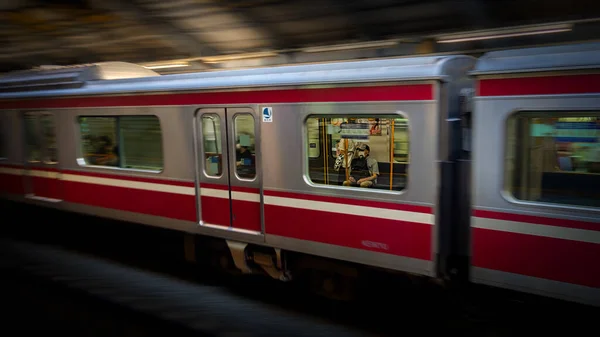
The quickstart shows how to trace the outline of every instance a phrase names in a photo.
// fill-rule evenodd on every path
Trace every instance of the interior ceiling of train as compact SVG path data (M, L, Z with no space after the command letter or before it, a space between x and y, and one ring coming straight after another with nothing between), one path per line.
M162 73L204 71L217 69L275 65L438 53L466 53L477 55L489 50L594 40L600 38L600 1L596 0L459 0L117 0L1 0L0 5L0 72L48 66L82 64L111 61L124 61L137 63Z

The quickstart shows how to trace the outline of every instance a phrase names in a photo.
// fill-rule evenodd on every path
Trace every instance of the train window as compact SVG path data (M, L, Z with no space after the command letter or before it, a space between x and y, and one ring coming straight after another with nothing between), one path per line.
M308 171L310 180L316 184L344 186L351 188L369 188L381 190L399 191L407 187L407 170L409 162L409 137L408 120L398 115L380 116L363 116L341 117L317 116L313 115L308 118L306 122L308 144ZM319 152L314 150L315 144L319 146Z
M507 142L505 164L505 187L516 199L548 203L594 207L600 207L600 136L600 112L519 112L508 119Z
M163 169L162 135L158 118L154 116L135 116L103 117L91 116L79 118L83 157L85 164L103 166L159 171Z
M48 114L43 114L40 119L41 124L40 124L44 146L43 157L44 162L49 163L58 163L57 152L57 143L55 126L54 115Z
M42 152L41 141L39 136L38 127L38 120L36 115L27 113L24 117L25 144L26 148L26 160L30 162L41 162Z
M254 117L250 114L235 114L234 120L234 124L236 148L236 173L239 178L248 179L253 179L256 175L255 133L254 135L255 126Z
M222 155L221 132L221 128L220 117L215 114L204 114L202 117L202 124L203 146L205 165L204 164L206 175L216 177L222 175Z

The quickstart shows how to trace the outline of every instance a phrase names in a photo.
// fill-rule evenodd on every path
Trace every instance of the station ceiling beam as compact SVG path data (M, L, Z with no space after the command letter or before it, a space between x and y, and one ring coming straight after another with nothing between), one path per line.
M165 39L174 44L176 49L185 54L181 57L194 57L218 55L218 51L211 47L205 41L200 41L197 37L189 35L187 31L181 29L168 20L163 17L158 13L146 9L136 0L125 1L115 0L89 0L94 7L116 12L133 21L141 23L149 29L154 31L158 34L163 35Z
M268 18L269 14L261 10L257 5L268 3L273 5L276 1L270 0L260 1L257 3L253 1L237 0L223 1L214 1L213 4L226 10L230 13L236 15L253 26L253 29L258 29L267 36L268 36L271 41L272 49L279 50L289 49L298 47L298 46L292 37L281 34L280 30L274 22Z

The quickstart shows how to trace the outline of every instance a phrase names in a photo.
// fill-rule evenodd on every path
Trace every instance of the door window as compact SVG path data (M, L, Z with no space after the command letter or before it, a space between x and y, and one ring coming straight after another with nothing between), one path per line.
M26 160L31 163L40 162L42 157L42 150L41 143L38 130L37 117L35 114L26 114L24 119L25 127L25 134L26 156Z
M256 175L255 140L255 124L253 115L244 113L246 114L237 114L234 118L234 127L236 147L236 175L241 179L254 179Z
M45 114L40 116L40 123L44 149L43 154L43 158L44 162L49 164L53 164L58 162L57 152L57 141L56 137L54 116L49 114Z
M202 117L202 126L203 144L205 165L204 166L206 175L213 177L217 177L221 176L223 167L222 162L221 126L220 117L215 114L204 114Z

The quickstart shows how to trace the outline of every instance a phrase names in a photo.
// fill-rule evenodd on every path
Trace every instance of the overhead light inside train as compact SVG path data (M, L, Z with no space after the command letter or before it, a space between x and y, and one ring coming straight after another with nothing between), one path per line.
M473 41L495 39L515 37L522 36L537 35L566 32L573 30L573 24L569 23L565 23L563 24L556 24L540 25L516 27L510 28L491 30L476 31L467 33L450 34L436 37L436 41L439 43L455 43Z
M189 63L171 63L169 64L159 64L149 65L145 65L142 67L149 69L162 69L175 68L188 67L189 65Z

